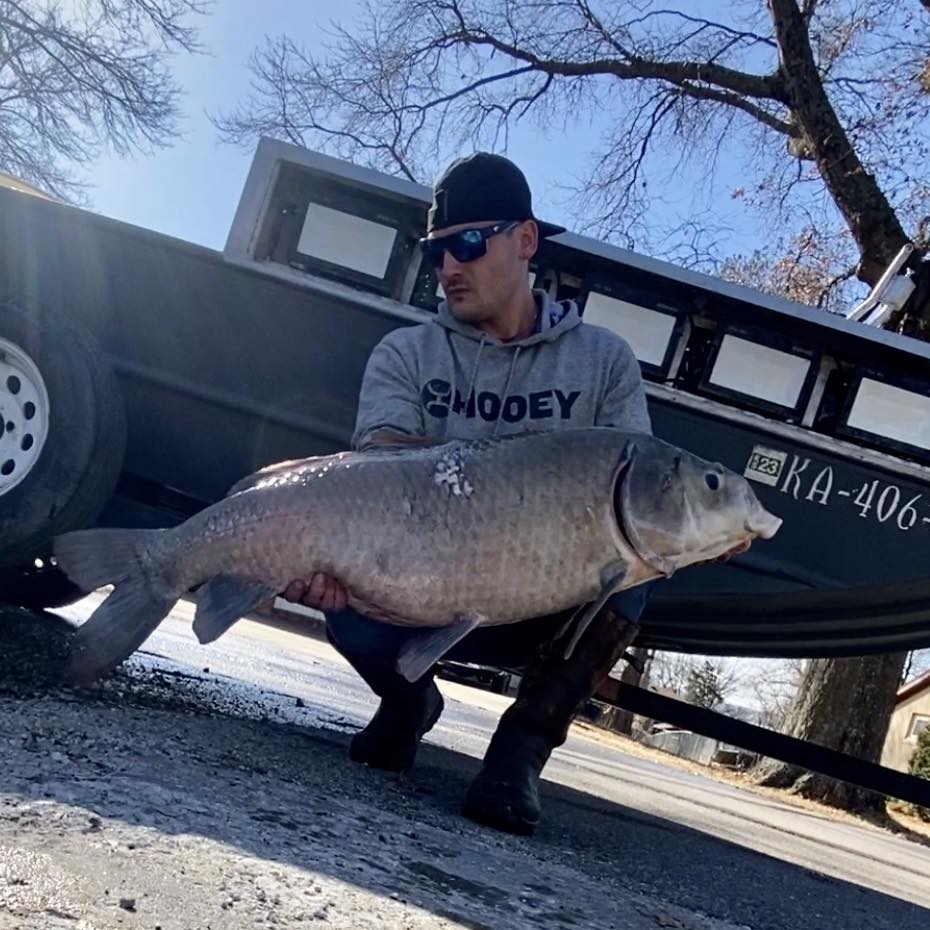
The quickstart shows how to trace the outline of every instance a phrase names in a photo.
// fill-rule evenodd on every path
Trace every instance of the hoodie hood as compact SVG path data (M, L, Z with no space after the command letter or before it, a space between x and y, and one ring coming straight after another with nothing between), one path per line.
M459 320L454 316L445 300L440 303L437 309L437 323L448 330L480 343L504 347L519 347L523 348L546 342L552 342L581 323L581 317L575 304L572 300L554 301L546 291L534 288L533 293L536 300L538 312L535 331L525 337L505 342L492 337L477 327Z
M597 325L585 324L574 301L554 301L544 290L533 290L538 312L535 329L523 338L505 342L455 318L444 300L431 320L415 326L399 326L385 336L370 356L360 396L353 447L364 448L369 438L380 429L438 440L484 438L515 433L600 425L647 432L651 430L637 361L629 346L619 335Z

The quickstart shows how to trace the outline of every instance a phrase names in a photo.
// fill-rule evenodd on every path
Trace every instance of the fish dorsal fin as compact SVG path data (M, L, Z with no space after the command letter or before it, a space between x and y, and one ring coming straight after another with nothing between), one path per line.
M374 442L362 452L346 451L332 455L316 456L300 459L287 460L266 466L244 477L234 484L226 493L227 497L252 489L260 484L288 474L298 475L308 470L319 468L327 461L338 455L343 462L350 457L361 456L383 452L394 452L426 448L443 444L441 441L421 436L416 436L385 428L376 432L373 436Z
M485 618L475 613L458 614L451 624L441 627L424 630L415 634L401 650L397 660L397 671L410 682L416 681L420 678L455 645L483 622Z
M267 466L242 478L227 491L227 497L255 487L255 486L276 476L291 472L298 472L316 463L319 459L315 458L288 460Z

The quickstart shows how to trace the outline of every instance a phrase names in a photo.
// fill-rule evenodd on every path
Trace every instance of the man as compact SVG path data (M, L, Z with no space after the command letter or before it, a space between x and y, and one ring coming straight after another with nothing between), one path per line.
M435 321L390 332L373 350L362 383L353 446L360 450L405 441L423 443L595 425L651 432L638 363L626 341L608 330L583 323L574 304L530 289L527 269L541 239L565 230L534 218L527 181L515 164L500 156L480 153L454 162L436 184L423 249L436 268L445 296ZM565 614L472 632L446 658L525 669L517 697L503 716L487 750L482 770L468 789L463 812L472 819L505 830L530 834L539 820L538 778L552 750L563 743L573 716L593 694L636 635L648 585L615 595L589 628L570 660L561 658L565 640L553 641L568 619ZM351 742L350 756L358 762L400 772L412 767L419 741L437 721L444 704L431 672L411 685L394 670L393 663L403 643L417 632L374 621L347 608L347 593L336 579L320 575L290 584L284 597L324 611L329 639L381 699L377 714Z

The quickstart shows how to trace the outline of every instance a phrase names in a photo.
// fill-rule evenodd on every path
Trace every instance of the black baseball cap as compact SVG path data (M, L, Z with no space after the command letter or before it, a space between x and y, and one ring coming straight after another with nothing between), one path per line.
M427 232L460 224L495 220L536 221L541 239L565 232L565 227L541 221L533 214L530 188L522 171L511 161L503 156L485 152L478 152L455 160L435 183L432 206L428 210Z

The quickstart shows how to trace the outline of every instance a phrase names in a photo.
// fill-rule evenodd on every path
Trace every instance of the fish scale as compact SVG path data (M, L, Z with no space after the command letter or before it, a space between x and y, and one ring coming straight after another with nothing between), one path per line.
M164 530L84 530L58 537L54 552L66 574L88 590L114 582L115 590L75 635L73 650L75 671L92 678L117 664L141 644L182 595L201 585L195 629L205 642L221 634L236 618L297 580L321 572L338 578L349 591L349 604L378 618L418 627L470 629L477 625L509 623L601 601L608 593L637 585L696 561L710 559L758 535L772 535L781 521L764 511L745 478L648 435L594 427L418 447L344 453L274 465L238 483L227 496L176 527Z
M339 467L324 469L317 464L241 491L178 527L176 544L192 554L177 582L184 590L232 567L244 577L266 580L283 590L289 581L321 570L339 577L359 604L374 604L391 615L419 626L441 626L466 609L479 612L496 624L570 607L597 594L603 569L621 556L633 563L636 554L623 550L611 508L613 475L623 448L612 435L596 435L541 445L529 468L524 449L512 443L463 443L412 452L367 453L345 458ZM210 530L220 512L227 530ZM245 526L255 526L255 532L243 539ZM600 501L596 514L591 500Z

